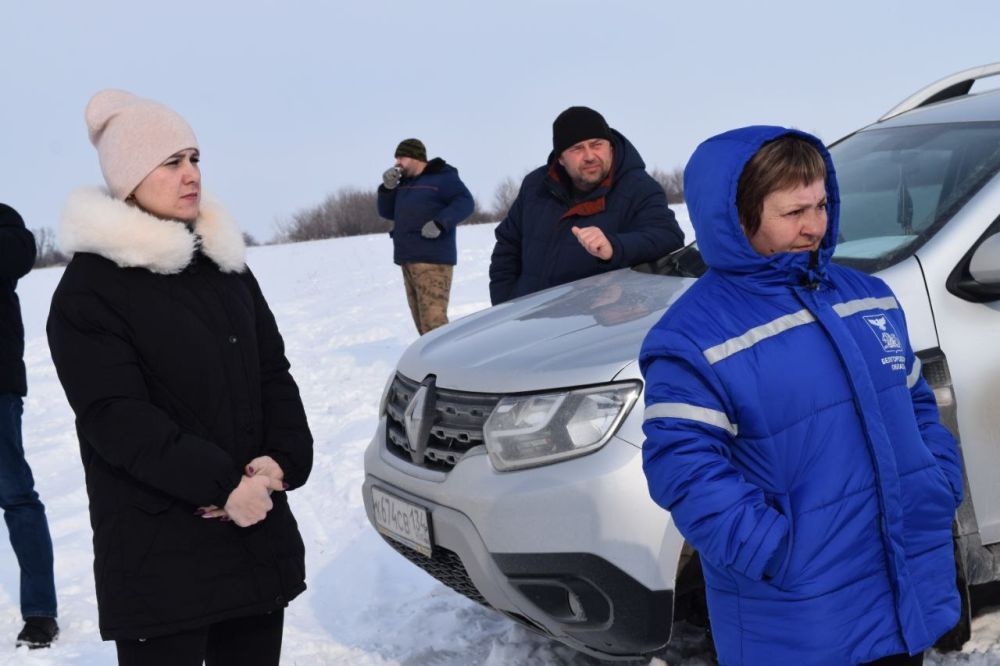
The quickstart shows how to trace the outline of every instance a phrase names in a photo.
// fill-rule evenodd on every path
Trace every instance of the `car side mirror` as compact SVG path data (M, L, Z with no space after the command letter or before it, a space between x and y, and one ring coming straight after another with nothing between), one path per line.
M969 272L976 283L986 286L1000 286L1000 233L991 236L981 243L972 255L969 265Z
M948 277L946 285L949 292L967 301L982 303L1000 301L1000 233L994 232L969 251ZM993 224L994 231L997 224Z

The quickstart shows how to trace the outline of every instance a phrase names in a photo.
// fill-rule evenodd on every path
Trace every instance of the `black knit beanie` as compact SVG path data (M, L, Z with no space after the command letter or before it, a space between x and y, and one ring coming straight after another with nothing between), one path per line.
M560 113L553 123L553 148L556 155L579 142L591 139L602 139L611 140L611 133L608 125L601 114L587 107L579 106L573 106Z
M413 138L402 140L398 146L393 157L409 157L420 161L427 162L427 155L425 146L419 139Z

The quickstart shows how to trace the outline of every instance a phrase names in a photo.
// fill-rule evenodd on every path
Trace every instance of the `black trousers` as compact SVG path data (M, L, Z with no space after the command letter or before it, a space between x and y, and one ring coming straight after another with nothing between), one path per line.
M119 666L203 666L262 666L278 666L280 657L283 626L283 609L268 614L228 620L187 632L140 640L116 640Z
M921 666L923 663L923 654L911 656L904 653L902 654L894 655L869 662L865 662L862 666Z

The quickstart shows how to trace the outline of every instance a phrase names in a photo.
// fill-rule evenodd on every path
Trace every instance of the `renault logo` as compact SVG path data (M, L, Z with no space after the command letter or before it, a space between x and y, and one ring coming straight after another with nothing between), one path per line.
M418 465L423 464L431 429L434 423L436 395L433 376L427 378L416 392L404 411L404 426L409 445L412 462Z

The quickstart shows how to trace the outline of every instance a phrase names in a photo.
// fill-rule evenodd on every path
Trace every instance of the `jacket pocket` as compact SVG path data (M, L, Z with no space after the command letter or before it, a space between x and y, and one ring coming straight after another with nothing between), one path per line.
M939 464L935 461L932 467L930 476L935 480L943 495L942 502L948 513L953 517L955 511L957 511L959 504L957 501L956 494L946 474Z
M121 516L121 546L124 558L124 570L127 575L134 576L145 570L147 562L155 551L162 546L162 533L169 530L169 517L166 513L174 503L174 498L157 490L133 484L127 491L126 500L127 504Z
M944 487L948 491L951 496L953 506L957 510L961 503L958 499L959 495L964 495L964 488L960 492L956 492L956 489L952 487L952 485L947 474L940 464L935 461L935 467Z
M779 549L773 557L777 558L779 563L770 578L764 577L771 585L783 589L790 569L794 544L795 524L789 495L785 493L765 493L765 499L768 505L783 515L786 519L788 526L786 537L779 545Z

